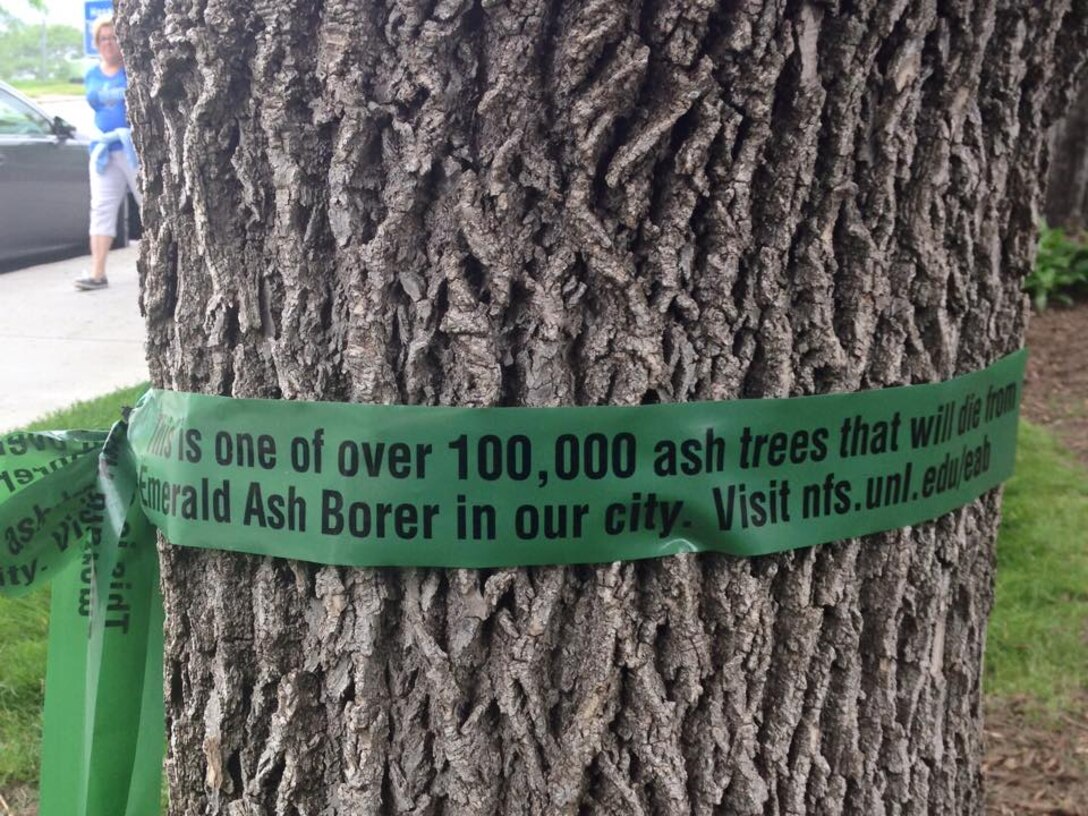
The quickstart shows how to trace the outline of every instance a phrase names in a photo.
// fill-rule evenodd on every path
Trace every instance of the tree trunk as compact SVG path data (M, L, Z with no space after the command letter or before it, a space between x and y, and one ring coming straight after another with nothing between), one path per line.
M1047 221L1052 226L1061 226L1071 230L1088 229L1088 76L1081 81L1080 91L1064 119L1054 126L1050 140L1050 161L1045 211Z
M374 403L549 406L716 400L860 390L941 379L980 368L1021 345L1026 309L1018 284L1032 263L1045 129L1088 44L1086 2L789 2L466 0L359 2L121 0L121 28L147 199L141 269L153 381L160 387L229 395ZM980 676L998 516L996 492L931 524L750 561L705 555L596 566L490 570L346 569L161 547L167 613L166 676L171 814L891 814L980 814Z

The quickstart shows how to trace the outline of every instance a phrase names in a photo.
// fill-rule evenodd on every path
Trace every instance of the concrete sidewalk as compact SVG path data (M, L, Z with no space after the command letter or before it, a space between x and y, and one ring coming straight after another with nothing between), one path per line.
M109 288L85 293L74 289L73 281L89 268L89 257L81 257L0 274L0 432L10 430L80 400L86 400L149 378L144 354L145 330L138 306L138 281L136 267L138 243L110 253L108 265Z

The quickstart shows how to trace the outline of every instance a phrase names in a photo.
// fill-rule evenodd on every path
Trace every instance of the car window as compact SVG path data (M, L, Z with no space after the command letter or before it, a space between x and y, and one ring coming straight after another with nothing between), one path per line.
M5 93L0 92L0 136L46 136L51 134L50 123L33 109Z

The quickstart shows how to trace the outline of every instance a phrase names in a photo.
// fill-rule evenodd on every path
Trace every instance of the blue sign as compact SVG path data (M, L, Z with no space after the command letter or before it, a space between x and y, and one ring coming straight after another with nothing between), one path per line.
M93 41L92 30L93 23L101 16L113 14L113 0L84 0L84 51L86 56L98 56L98 51Z

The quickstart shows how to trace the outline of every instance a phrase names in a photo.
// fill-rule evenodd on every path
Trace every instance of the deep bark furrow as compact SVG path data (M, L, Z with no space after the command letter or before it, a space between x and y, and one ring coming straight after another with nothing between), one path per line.
M908 0L896 2L502 2L257 3L124 0L122 30L148 198L142 270L155 384L210 393L386 403L488 405L628 404L848 391L932 380L975 369L1019 346L1025 315L1018 279L1029 267L1046 126L1088 46L1083 4ZM753 561L692 555L642 563L515 570L346 570L163 547L172 812L217 814L492 813L979 814L979 668L991 592L997 500L993 494L932 524Z

